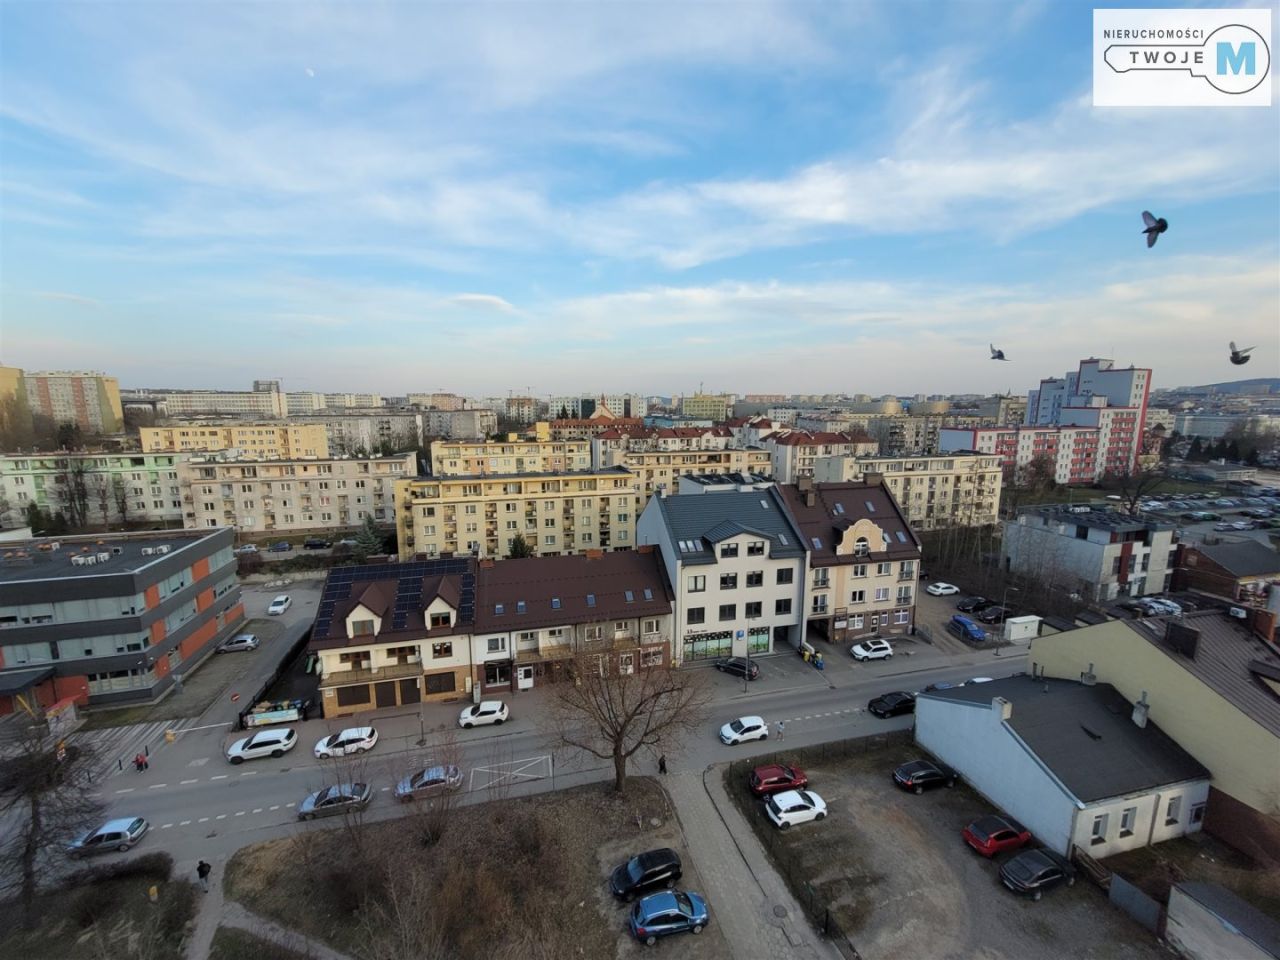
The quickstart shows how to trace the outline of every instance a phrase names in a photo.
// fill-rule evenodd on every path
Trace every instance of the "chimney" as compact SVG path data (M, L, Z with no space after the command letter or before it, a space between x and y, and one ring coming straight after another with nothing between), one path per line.
M635 548L637 553L643 554L652 553L654 550L654 544L640 544Z
M1012 714L1012 703L1005 698L1001 697L994 697L991 703L991 708L994 713L998 714L1001 721L1005 721L1010 719Z
M799 491L804 492L809 491L813 489L813 477L808 475L804 475L797 478L797 487Z
M811 488L804 493L806 507L813 508L816 504L816 493Z
M1144 689L1140 701L1134 704L1132 714L1132 720L1134 724L1140 728L1145 728L1147 722L1149 710L1149 705L1147 702L1147 693Z
M1087 686L1092 686L1096 685L1097 681L1096 675L1094 671L1094 663L1091 662L1088 667L1087 671L1081 674L1081 684Z
M603 551L598 549L594 550L590 550L585 551L585 555L589 561L602 559L604 555Z
M863 483L872 486L882 486L884 482L884 475L880 472L868 472L863 475Z

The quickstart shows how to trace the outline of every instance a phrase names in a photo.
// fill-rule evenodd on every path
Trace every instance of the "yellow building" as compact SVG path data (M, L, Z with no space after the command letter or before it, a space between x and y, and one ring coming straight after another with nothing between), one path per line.
M432 476L479 476L499 474L554 473L591 470L592 466L591 440L565 441L536 440L530 441L461 441L439 440L430 444Z
M678 478L683 475L703 476L717 474L753 474L768 477L772 475L772 459L769 451L762 449L738 449L694 450L677 452L663 451L636 451L603 449L601 467L621 466L630 471L637 478L638 488L635 498L636 514L642 512L650 497L661 488L673 494L679 489Z
M329 458L329 447L325 425L321 423L255 422L239 422L227 424L184 422L162 427L143 427L139 429L142 451L147 452L207 452L235 450L259 459L296 459L308 457Z
M403 561L419 553L431 557L447 554L467 554L485 558L507 557L515 537L520 534L537 556L555 556L581 553L591 550L629 549L635 545L636 478L622 467L592 471L452 477L438 476L397 483L395 496L399 553Z
M123 414L117 378L100 373L57 371L24 373L23 383L28 404L32 412L50 418L57 424L69 422L77 424L85 432L108 434L119 433L123 428Z
M683 416L694 419L706 419L715 422L721 422L728 419L728 410L733 401L733 397L726 395L710 395L697 393L681 399L680 411Z
M817 458L814 463L814 481L820 483L875 482L880 478L893 495L914 530L928 530L941 527L994 525L997 521L1002 481L1001 459L997 455L952 455L940 456L866 457L833 456Z

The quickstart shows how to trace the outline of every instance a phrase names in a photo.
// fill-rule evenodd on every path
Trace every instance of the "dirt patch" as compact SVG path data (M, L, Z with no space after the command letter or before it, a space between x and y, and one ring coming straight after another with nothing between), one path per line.
M372 960L403 955L408 947L430 956L452 960L557 957L622 957L639 948L625 932L626 910L609 896L604 885L610 870L631 853L665 844L684 851L683 839L664 792L652 778L630 778L626 797L618 798L607 785L592 785L535 797L502 800L451 809L441 839L425 848L416 840L412 817L348 828L301 830L296 838L273 841L240 850L227 865L225 892L257 913L352 955ZM730 954L713 920L700 937L682 936L681 952L702 960L728 960ZM685 860L685 886L698 890L696 867Z

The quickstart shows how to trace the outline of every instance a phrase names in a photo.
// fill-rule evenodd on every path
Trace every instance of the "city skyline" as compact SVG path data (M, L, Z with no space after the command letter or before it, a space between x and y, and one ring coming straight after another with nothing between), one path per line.
M761 3L738 7L591 6L467 6L183 5L178 19L147 5L5 5L0 81L3 363L28 369L103 369L129 388L247 389L253 378L280 377L288 390L561 395L582 384L646 393L732 392L1021 395L1083 356L1153 368L1155 388L1279 375L1280 108L1096 109L1090 105L1090 5L1026 2L902 9ZM1169 232L1149 251L1141 235L1144 208L1169 219ZM1247 372L1228 366L1226 341L1258 346ZM1013 363L990 363L992 341Z

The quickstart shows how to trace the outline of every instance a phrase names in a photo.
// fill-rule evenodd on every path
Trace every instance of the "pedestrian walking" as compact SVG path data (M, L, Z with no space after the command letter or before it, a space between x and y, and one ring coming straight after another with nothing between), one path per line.
M197 867L197 873L199 881L205 893L209 891L208 879L213 867L207 862L200 860Z
M785 726L783 721L777 721L776 728L779 740L785 740Z
M138 772L143 772L149 768L149 762L147 757L142 753L138 753L134 759L135 767Z
M661 775L667 775L667 763L665 755L660 755L658 762L658 770Z

